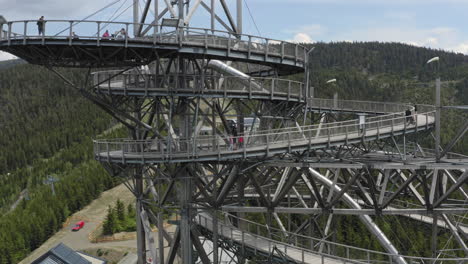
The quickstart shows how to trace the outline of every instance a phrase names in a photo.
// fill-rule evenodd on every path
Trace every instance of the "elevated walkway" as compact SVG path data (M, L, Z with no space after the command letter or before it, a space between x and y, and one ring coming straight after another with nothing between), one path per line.
M376 263L387 264L396 263L395 259L399 257L403 258L407 263L432 263L436 260L439 263L455 263L459 264L466 263L468 258L439 258L437 259L398 255L393 255L388 253L365 249L337 243L321 239L301 235L284 231L244 219L229 215L249 230L256 230L257 233L261 232L265 233L261 235L243 230L226 223L226 219L222 220L219 218L217 232L219 237L233 243L237 244L244 252L248 251L256 256L261 255L268 257L272 257L281 262L320 264L371 263ZM212 235L214 231L213 218L208 213L200 212L193 220L204 230L206 235ZM266 237L266 234L270 234L271 238ZM229 216L225 214L225 219Z
M370 141L427 130L433 128L435 112L431 106L421 107L422 112L414 116L414 123L409 122L409 118L402 113L393 114L367 118L365 124L359 124L358 120L354 120L317 125L256 132L242 137L243 144L230 144L230 139L219 136L201 136L188 139L161 139L137 141L124 139L108 140L94 140L94 152L96 160L122 164L131 163L137 164L148 163L167 163L209 161L217 161L255 157L260 158L271 157L277 154L289 153L314 149L319 149L348 144ZM236 137L234 142L239 142L240 137Z
M252 254L258 256L262 255L266 257L272 257L278 260L296 263L307 263L314 264L323 263L330 264L353 263L364 263L362 262L342 259L341 261L333 258L324 254L315 253L308 251L287 243L284 243L270 239L248 232L239 229L231 225L224 224L223 222L218 222L218 229L217 227L218 236L231 242L235 243L245 251L248 251ZM205 213L199 213L195 219L199 226L203 228L210 233L212 233L214 228L212 217Z
M109 67L146 65L155 60L161 58L178 56L202 59L210 59L233 60L253 63L276 67L282 75L303 72L305 65L305 58L307 50L303 45L254 36L201 28L181 27L176 30L172 27L163 27L151 24L138 24L145 28L146 36L130 37L134 23L127 23L103 21L85 21L51 20L45 21L44 35L37 35L37 20L12 21L0 26L0 50L13 54L33 64L64 67ZM124 29L128 36L119 38L101 37L104 32L103 26L117 30Z
M305 102L305 96L304 83L290 80L275 78L250 78L229 76L213 75L202 76L198 75L174 75L172 74L163 76L147 73L129 72L116 76L118 71L105 71L93 73L93 79L96 86L96 92L109 95L115 95L145 97L170 96L189 97L220 98L252 99L261 100L301 102Z

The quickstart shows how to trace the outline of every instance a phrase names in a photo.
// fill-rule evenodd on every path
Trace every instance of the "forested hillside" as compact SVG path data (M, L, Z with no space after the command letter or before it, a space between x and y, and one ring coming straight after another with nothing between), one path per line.
M30 65L20 65L0 71L0 123L2 130L0 137L0 144L2 148L0 155L0 173L24 166L39 158L47 158L53 155L56 151L69 146L74 142L80 142L85 137L91 136L105 129L109 123L110 118L102 111L87 101L71 88L66 86L63 81L49 71L41 67ZM76 82L81 82L85 72L80 70L68 70L67 74Z
M392 102L403 102L423 104L434 104L435 98L435 78L440 75L442 82L441 92L443 105L468 105L468 56L444 51L417 47L398 43L379 43L375 42L361 43L354 43L342 42L340 43L319 43L312 45L316 48L311 54L311 85L315 87L316 97L327 98L332 98L334 93L338 93L338 97L342 99L365 100ZM442 144L448 142L467 118L467 111L443 110L442 115ZM468 137L466 137L455 147L454 151L468 154ZM440 62L427 65L426 63L431 57L440 56ZM336 83L326 84L326 80L337 79Z
M99 196L101 192L115 185L114 179L92 158L92 139L109 127L111 118L98 108L85 100L73 89L64 85L63 81L42 67L24 64L18 61L0 62L0 144L2 150L0 154L0 263L17 263L59 229L66 218ZM81 83L84 79L84 70L62 70L75 81ZM56 195L52 194L50 186L43 184L49 174L59 180L55 185ZM12 211L12 205L17 207Z

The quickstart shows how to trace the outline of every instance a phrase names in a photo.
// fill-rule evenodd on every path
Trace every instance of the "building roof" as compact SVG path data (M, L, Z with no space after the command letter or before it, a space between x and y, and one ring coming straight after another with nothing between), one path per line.
M34 264L92 264L92 262L88 260L84 257L62 243L60 243L36 260L31 263ZM106 263L104 260L102 263Z

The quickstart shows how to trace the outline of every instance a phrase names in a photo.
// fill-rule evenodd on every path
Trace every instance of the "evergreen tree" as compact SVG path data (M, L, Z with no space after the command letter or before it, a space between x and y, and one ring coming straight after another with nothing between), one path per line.
M134 218L135 216L135 209L133 205L131 204L129 204L127 208L128 216L129 217Z
M106 218L106 219L103 225L103 233L106 235L110 235L114 234L117 229L117 217L115 211L110 205L108 208L108 212Z
M119 198L116 202L116 209L117 217L119 221L124 222L125 220L125 207L123 203L123 202L119 201L121 200Z

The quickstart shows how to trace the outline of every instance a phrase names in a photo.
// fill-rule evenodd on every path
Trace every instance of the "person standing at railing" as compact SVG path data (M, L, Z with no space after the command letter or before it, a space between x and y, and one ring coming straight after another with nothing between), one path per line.
M365 115L359 115L359 128L361 135L364 132L365 128Z
M125 29L123 28L117 33L119 34L115 37L118 39L126 39L127 37L127 33Z
M37 23L38 29L38 33L39 35L43 35L44 33L44 24L45 26L44 16L42 16L38 19Z
M416 123L417 117L418 106L416 105L414 105L413 113L413 117L412 119L413 123Z
M108 30L106 30L104 34L103 33L102 38L106 39L110 38L110 35Z
M229 128L231 134L229 138L229 145L230 143L229 149L231 150L236 149L237 126L235 121L231 120L229 120Z
M413 115L412 117L412 113L410 109L407 109L405 112L406 119L406 123L413 124L414 120Z

